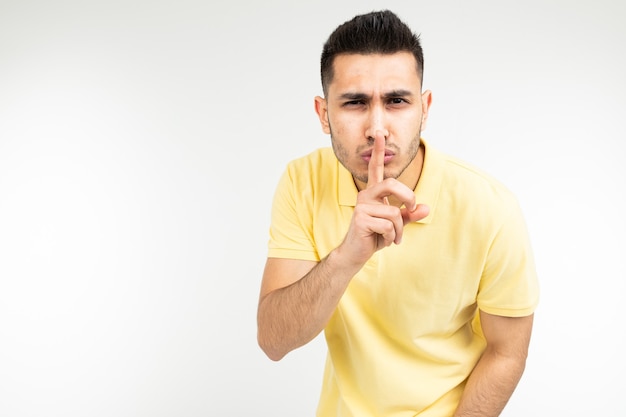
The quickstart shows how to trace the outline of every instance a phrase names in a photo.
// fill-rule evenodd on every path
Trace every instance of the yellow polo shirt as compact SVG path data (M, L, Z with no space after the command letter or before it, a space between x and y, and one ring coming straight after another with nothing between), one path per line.
M317 417L451 416L460 398L466 380L485 347L477 313L479 309L491 314L516 317L532 314L538 302L538 283L526 226L516 199L502 184L474 167L440 152L423 140L426 150L422 174L415 190L417 202L430 206L430 214L425 219L405 226L402 243L379 250L353 278L325 330L328 352ZM276 189L272 211L268 257L319 261L342 242L349 225L358 193L350 173L338 162L331 148L324 148L289 163Z

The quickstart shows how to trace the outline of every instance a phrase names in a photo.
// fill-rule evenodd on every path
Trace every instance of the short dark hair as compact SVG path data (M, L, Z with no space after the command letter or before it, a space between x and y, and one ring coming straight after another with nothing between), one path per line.
M324 44L321 56L321 75L322 87L325 95L334 75L333 63L336 56L342 54L391 54L404 51L412 53L416 60L418 75L423 80L423 53L419 37L395 14L388 10L382 10L356 16L350 20L343 23L335 29Z

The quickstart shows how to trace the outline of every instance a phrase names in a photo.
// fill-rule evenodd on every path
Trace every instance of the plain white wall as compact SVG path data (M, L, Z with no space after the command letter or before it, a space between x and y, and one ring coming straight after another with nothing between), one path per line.
M256 343L256 303L266 248L270 203L276 181L287 161L328 143L313 112L313 97L320 93L318 66L320 47L334 27L358 13L389 7L421 34L426 60L425 87L433 91L434 100L426 136L434 146L479 165L499 178L517 194L527 216L543 290L527 370L503 416L625 416L623 396L626 257L624 117L626 113L626 8L622 1L342 1L110 1L106 2L2 0L0 4L0 416L312 416L319 392L325 348L321 336L276 364L263 356Z

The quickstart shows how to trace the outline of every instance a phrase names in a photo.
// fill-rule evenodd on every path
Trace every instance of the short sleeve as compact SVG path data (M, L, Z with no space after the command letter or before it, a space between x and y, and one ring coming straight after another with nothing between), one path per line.
M495 234L488 253L480 283L477 299L478 307L487 313L496 315L512 317L520 317L529 315L533 313L539 301L539 286L535 263L526 224L519 206L515 200L510 206L499 228Z
M303 194L296 179L296 172L290 164L281 177L275 191L272 205L268 247L268 257L319 261L319 257L315 248L312 230L310 211L306 201L302 198Z

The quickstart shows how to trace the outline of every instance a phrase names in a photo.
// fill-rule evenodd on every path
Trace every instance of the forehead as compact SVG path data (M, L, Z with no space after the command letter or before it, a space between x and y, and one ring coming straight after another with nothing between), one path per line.
M417 63L414 56L409 52L398 52L391 54L341 54L335 57L333 64L333 78L328 91L342 92L346 90L367 91L374 89L381 89L385 90L401 88L411 90L422 88L417 68Z

